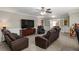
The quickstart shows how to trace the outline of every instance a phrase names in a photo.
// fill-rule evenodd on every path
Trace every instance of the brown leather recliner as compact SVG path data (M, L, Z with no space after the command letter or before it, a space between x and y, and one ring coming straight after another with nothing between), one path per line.
M16 51L21 50L28 47L28 38L24 37L22 37L14 33L9 32L11 31L6 30L1 32L4 34L5 41L11 49L11 50Z
M44 49L48 48L54 41L58 39L60 30L60 27L59 26L55 26L55 27L48 31L46 35L40 36L36 36L35 38L35 42L36 46L38 46Z

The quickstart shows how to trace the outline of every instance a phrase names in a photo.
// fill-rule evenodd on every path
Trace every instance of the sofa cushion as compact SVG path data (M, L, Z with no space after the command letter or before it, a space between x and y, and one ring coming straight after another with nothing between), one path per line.
M12 33L13 36L17 39L22 38L22 37L16 34L17 33Z
M49 39L50 33L50 31L48 31L46 35L43 36L48 39Z
M5 33L12 41L16 40L16 39L10 31L6 31L6 33Z
M3 33L5 35L9 34L11 32L8 30L4 30Z
M8 38L12 41L16 40L15 39L15 38L11 36L11 32L8 30L4 30L3 32L5 39L7 39L6 36L8 36Z
M13 41L17 39L11 34L8 34L9 38Z
M54 26L54 29L58 31L60 30L60 27L58 26Z

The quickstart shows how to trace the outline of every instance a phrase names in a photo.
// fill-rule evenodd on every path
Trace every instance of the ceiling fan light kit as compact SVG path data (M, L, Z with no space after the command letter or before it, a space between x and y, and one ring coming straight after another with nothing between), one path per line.
M52 18L56 18L56 16L54 15L51 16Z
M41 13L39 14L44 15L47 13L48 15L48 13L51 14L52 12L50 8L46 9L45 7L41 7Z
M43 15L47 14L44 12L39 13L42 15Z

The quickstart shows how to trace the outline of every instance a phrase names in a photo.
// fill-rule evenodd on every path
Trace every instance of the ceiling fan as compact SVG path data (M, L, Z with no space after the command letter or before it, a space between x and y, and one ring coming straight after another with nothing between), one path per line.
M40 15L52 14L52 9L50 8L45 7L47 8L44 7L39 8L35 9L38 11L36 12L40 12Z
M41 12L50 13L52 13L52 10L49 8L46 9L45 7L41 7Z

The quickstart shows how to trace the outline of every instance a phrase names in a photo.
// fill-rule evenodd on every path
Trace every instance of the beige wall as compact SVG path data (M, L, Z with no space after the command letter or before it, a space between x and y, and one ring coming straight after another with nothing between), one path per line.
M25 15L23 15L12 13L1 11L0 12L0 30L1 28L2 26L6 25L9 30L11 30L11 32L14 32L19 34L19 30L21 29L21 19L28 19L36 21L35 22L35 28L37 25L37 21L36 20L37 18L33 16ZM1 42L1 37L2 35L1 30L0 32L0 40Z

